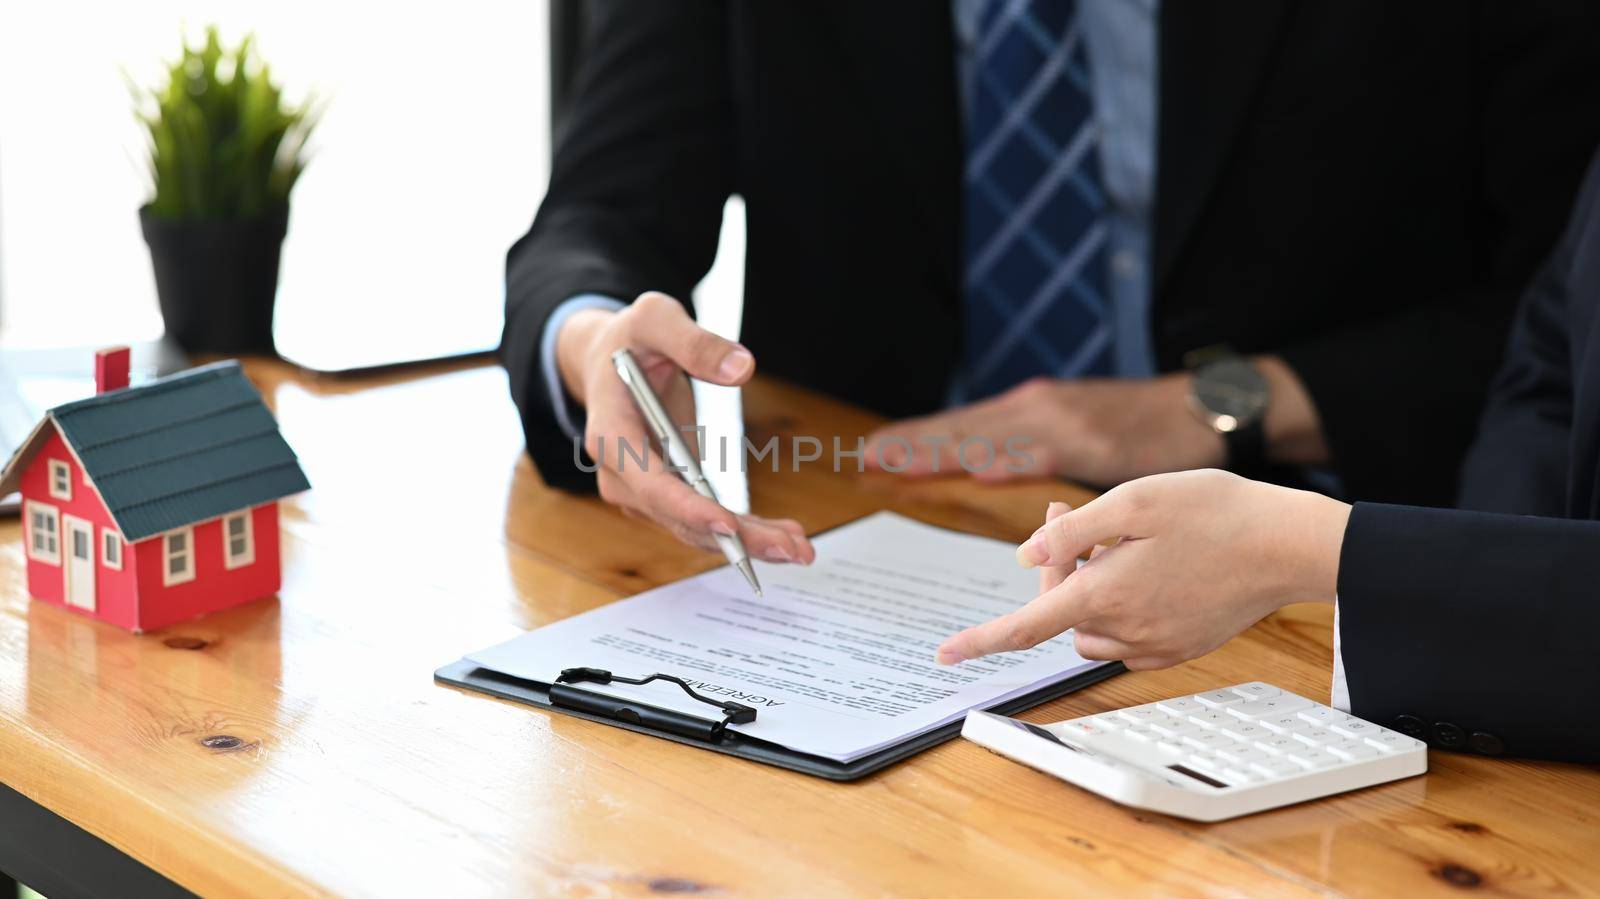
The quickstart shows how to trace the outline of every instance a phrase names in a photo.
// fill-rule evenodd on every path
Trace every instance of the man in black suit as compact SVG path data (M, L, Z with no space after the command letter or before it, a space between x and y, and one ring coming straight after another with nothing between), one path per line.
M1154 0L990 0L774 3L598 2L570 119L558 142L550 191L530 232L509 252L504 357L532 456L548 483L581 489L594 483L575 463L575 441L614 441L598 477L602 496L706 546L710 530L738 530L758 556L805 560L811 550L797 524L731 516L663 472L623 465L614 440L643 444L645 429L610 369L610 350L632 347L684 422L693 414L680 370L715 383L742 384L756 366L899 418L955 410L894 425L870 444L867 461L922 474L963 438L1032 440L1032 472L1106 484L1153 472L1215 466L1288 480L1307 470L1360 499L1443 501L1499 350L1515 292L1550 244L1600 127L1600 24L1584 0L1158 3ZM711 261L725 198L739 192L749 211L743 348L698 330L680 305ZM1194 372L1186 362L1224 357Z
M1334 704L1363 718L1397 728L1441 748L1600 763L1600 723L1593 714L1600 691L1600 335L1600 160L1597 155L1567 232L1528 289L1463 475L1461 511L1366 503L1351 507L1328 497L1245 480L1216 470L1159 475L1127 483L1074 511L1054 503L1047 524L1018 551L1023 564L1043 566L1042 595L1021 610L951 638L939 651L945 663L1032 645L1071 628L1085 657L1127 659L1131 668L1163 667L1206 653L1280 605L1298 601L1336 602ZM1070 567L1081 552L1111 544L1076 571Z

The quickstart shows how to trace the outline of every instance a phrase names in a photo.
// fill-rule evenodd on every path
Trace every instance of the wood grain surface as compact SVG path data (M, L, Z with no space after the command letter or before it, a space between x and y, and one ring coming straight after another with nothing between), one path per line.
M27 598L18 524L0 524L0 780L190 889L209 895L590 896L661 894L995 896L1108 894L1247 895L1593 894L1600 891L1600 772L1590 768L1433 753L1428 776L1208 826L1120 807L957 740L856 784L836 784L435 685L430 672L470 650L720 563L590 499L547 490L527 462L501 370L460 364L411 375L323 381L270 362L249 365L312 479L313 491L284 504L285 582L281 596L140 637ZM990 489L955 479L919 483L816 466L751 475L754 511L795 517L815 532L885 507L941 525L1011 540L1028 534L1051 499L1084 500L1086 492L1051 482ZM1022 715L1051 721L1257 678L1327 701L1332 620L1326 607L1289 607L1209 657L1168 671L1126 674ZM750 434L855 438L878 419L778 382L760 381L745 392Z

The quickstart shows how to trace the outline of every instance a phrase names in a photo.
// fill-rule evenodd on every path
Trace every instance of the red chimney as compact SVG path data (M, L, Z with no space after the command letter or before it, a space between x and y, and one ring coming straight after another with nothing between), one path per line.
M125 388L129 385L130 359L130 349L125 346L102 349L95 353L95 372L96 392L101 394Z

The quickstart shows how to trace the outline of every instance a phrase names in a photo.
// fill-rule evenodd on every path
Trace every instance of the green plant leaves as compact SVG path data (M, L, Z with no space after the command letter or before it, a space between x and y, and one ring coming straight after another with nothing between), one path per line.
M129 83L139 107L135 114L149 133L150 168L156 191L150 205L153 214L170 220L252 219L287 205L289 194L306 164L306 144L317 118L309 103L287 107L267 65L255 53L253 36L246 35L232 51L223 47L216 26L211 26L199 48L184 44L180 58L167 67L165 84L147 91Z

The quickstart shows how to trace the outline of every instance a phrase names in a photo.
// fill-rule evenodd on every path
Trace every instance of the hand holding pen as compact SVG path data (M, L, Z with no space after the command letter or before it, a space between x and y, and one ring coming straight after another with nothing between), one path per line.
M629 349L672 421L690 426L695 420L692 390L685 374L719 385L736 386L747 382L754 371L754 360L746 348L699 328L675 299L649 292L622 310L592 309L571 314L557 336L557 361L564 387L586 407L585 448L601 464L597 475L601 498L631 514L656 521L686 543L711 550L720 550L717 537L739 536L750 557L773 562L810 563L816 554L797 521L734 514L687 484L655 450L649 450L643 471L632 456L619 465L618 440L624 440L638 452L650 446L652 431L616 370L612 354L619 349ZM681 435L691 447L693 432ZM604 437L605 449L601 460L600 439Z
M647 422L669 466L700 496L720 504L713 487L699 464L696 452L690 449L676 423L667 412L629 350L621 347L613 352L612 359L619 377L630 391L636 406ZM714 532L713 537L726 558L743 576L756 595L762 595L762 590L743 542L737 533Z

